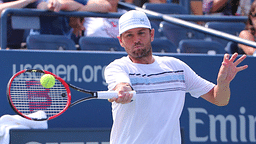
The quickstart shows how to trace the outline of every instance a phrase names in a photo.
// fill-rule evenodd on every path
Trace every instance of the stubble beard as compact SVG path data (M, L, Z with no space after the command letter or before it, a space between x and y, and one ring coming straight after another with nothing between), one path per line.
M143 48L137 49L131 52L131 54L128 54L135 59L137 59L138 60L149 56L152 55L152 46L149 44L147 45Z

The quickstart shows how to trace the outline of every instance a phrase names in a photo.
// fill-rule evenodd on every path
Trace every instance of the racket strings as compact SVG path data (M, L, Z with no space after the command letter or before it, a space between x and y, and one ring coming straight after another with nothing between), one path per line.
M44 73L34 72L32 73L25 73L15 77L11 85L10 94L10 98L12 103L16 110L17 110L21 113L27 116L28 115L34 113L38 111L43 111L46 113L47 117L48 118L55 115L59 113L66 107L68 99L67 97L67 93L66 89L60 81L56 79L55 81L55 85L51 88L45 88L41 85L40 81L41 77Z

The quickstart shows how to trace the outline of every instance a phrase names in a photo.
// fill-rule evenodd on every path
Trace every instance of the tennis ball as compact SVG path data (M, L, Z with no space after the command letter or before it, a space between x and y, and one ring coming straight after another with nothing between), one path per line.
M54 86L55 84L55 80L54 76L53 76L49 74L45 74L41 77L40 81L41 85L46 88L50 88Z

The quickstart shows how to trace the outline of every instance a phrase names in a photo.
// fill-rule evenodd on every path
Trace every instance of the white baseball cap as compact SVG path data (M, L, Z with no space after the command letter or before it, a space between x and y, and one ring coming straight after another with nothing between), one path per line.
M131 10L127 12L120 17L119 22L119 35L120 35L126 31L134 28L147 28L151 29L151 25L149 20L146 14L143 12L136 10Z

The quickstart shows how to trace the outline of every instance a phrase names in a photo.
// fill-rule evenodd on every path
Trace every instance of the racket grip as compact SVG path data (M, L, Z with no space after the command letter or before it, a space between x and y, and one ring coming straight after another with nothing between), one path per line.
M96 93L98 93L97 97L98 95L98 99L110 99L114 97L118 98L116 97L118 97L118 92L116 91L100 91ZM136 91L129 91L130 94L133 94L132 100L135 100L136 96Z

